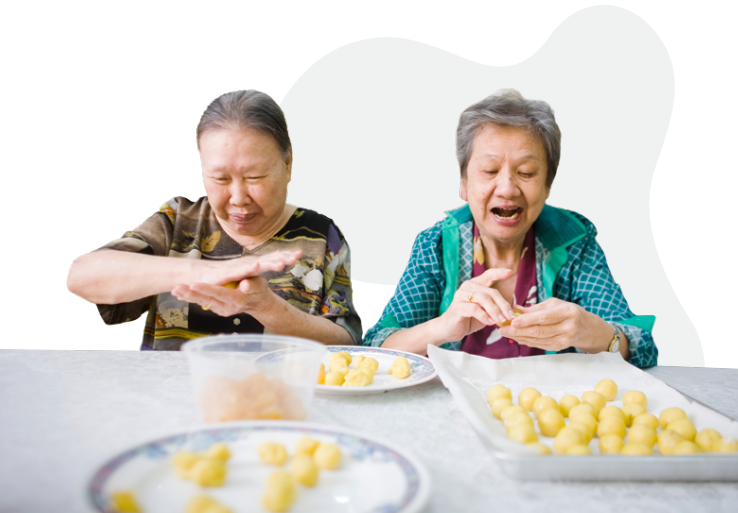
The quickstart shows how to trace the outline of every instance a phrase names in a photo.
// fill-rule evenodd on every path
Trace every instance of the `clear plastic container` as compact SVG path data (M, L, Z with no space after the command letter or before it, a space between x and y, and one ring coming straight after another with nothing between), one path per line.
M188 359L196 403L202 419L206 423L242 420L304 420L311 404L322 358L327 350L323 344L295 337L264 334L248 334L244 335L220 335L195 339L184 344L182 348Z

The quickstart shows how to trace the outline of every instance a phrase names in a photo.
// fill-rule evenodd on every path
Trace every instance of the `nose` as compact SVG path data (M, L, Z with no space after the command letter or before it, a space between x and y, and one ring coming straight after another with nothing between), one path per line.
M238 180L234 180L230 188L230 202L233 206L240 207L249 205L252 201L249 190L248 184L244 181Z
M501 197L508 198L513 198L518 197L521 193L518 182L518 178L509 167L506 166L498 172L495 188L495 194Z

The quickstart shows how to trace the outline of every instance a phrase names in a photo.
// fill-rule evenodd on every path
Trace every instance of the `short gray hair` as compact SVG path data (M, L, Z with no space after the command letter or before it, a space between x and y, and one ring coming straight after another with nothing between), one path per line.
M525 99L516 89L503 89L469 107L461 114L457 130L456 143L457 158L459 162L461 177L465 177L473 149L473 141L480 128L487 124L522 128L540 140L546 153L548 170L545 184L550 187L555 177L561 155L561 132L556 122L553 111L548 103L543 101Z
M285 160L292 154L291 143L283 111L279 106L268 94L255 90L242 90L223 94L212 102L203 113L197 128L197 141L198 149L201 136L206 132L216 130L252 130L273 136Z

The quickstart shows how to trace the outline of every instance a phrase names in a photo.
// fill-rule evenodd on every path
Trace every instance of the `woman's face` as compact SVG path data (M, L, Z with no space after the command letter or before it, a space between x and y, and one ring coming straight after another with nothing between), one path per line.
M514 244L522 240L530 227L540 214L551 189L546 185L547 169L546 153L540 141L523 129L487 124L480 129L473 140L473 151L467 167L467 173L461 184L460 195L468 203L483 240L505 244Z
M209 202L224 230L233 237L257 237L273 229L283 213L286 202L288 184L291 178L291 157L285 160L274 138L260 132L245 130L215 130L202 133L199 143L204 184Z

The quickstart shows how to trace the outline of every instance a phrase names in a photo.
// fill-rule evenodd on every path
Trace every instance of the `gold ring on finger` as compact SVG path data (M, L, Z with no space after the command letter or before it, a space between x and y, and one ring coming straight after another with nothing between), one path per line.
M471 303L473 303L474 295L474 293L473 293L468 296L468 301Z
M209 304L204 306L201 308L205 311L206 311L210 310L211 306L211 304L210 306Z

